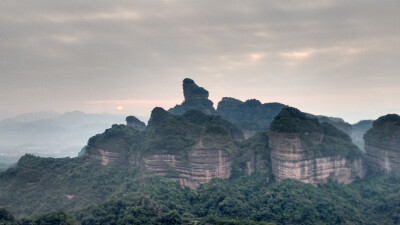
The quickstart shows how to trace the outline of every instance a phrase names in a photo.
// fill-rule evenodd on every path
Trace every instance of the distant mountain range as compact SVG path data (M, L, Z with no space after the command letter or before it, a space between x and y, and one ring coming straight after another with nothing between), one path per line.
M89 114L79 111L67 112L62 114L51 111L41 112L25 113L6 119L0 120L0 167L16 162L18 158L26 153L30 153L43 156L60 157L64 157L68 156L75 157L78 153L86 144L88 139L95 134L102 132L113 124L125 123L125 116L121 115L108 114L104 113L100 114Z

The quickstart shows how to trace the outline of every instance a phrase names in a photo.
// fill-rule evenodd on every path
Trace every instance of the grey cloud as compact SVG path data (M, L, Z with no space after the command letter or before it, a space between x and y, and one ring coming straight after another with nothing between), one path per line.
M0 102L0 111L63 110L79 109L89 111L100 110L112 112L113 108L96 108L86 102L121 99L159 99L168 101L181 99L180 82L186 76L190 76L209 89L214 100L229 95L243 99L258 97L266 101L275 100L301 107L305 110L313 110L320 114L332 114L346 116L351 110L341 111L343 99L338 98L335 102L313 102L308 99L309 95L344 93L359 95L355 100L368 98L364 90L376 87L392 89L400 84L398 59L400 55L399 37L400 1L380 1L365 0L311 1L118 1L7 1L0 1ZM377 93L383 98L391 99L383 107L392 108L400 103L398 97ZM151 110L148 105L129 108L145 115ZM353 111L373 111L373 107L365 104ZM337 111L325 110L324 104L336 105ZM299 95L302 99L290 100ZM320 109L314 104L321 104Z

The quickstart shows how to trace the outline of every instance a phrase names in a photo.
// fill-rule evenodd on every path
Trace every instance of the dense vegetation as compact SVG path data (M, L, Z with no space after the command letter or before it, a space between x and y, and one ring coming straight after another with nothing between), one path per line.
M331 181L326 184L315 186L288 179L279 183L275 181L271 171L271 161L268 132L260 132L247 140L243 140L242 132L238 127L215 115L206 115L200 111L190 110L179 116L167 112L161 108L154 108L146 131L138 131L124 125L114 125L103 133L95 136L89 140L86 150L87 154L99 147L112 151L118 151L128 158L133 154L144 154L154 151L171 151L175 153L187 153L199 138L212 138L232 143L233 149L226 149L232 155L233 161L230 179L213 179L208 183L202 184L195 190L180 187L178 182L151 174L139 165L122 164L103 166L97 161L84 157L55 159L26 155L19 160L16 166L0 173L0 224L161 224L230 224L400 224L400 174L392 173L386 176L376 177L370 174L367 178L355 180L352 184L346 185ZM361 152L352 144L349 136L327 123L319 123L317 119L308 117L297 109L285 108L272 123L271 128L273 132L299 133L303 143L310 146L310 151L314 156L343 155L349 158L361 156ZM398 124L389 118L385 123ZM382 119L376 126L383 126ZM250 161L255 167L247 166Z
M129 123L134 123L144 127L145 125L145 123L141 121L137 118L134 116L128 116L127 118L126 116L126 121L129 125Z
M362 153L358 147L352 143L351 138L345 133L339 130L331 124L324 122L325 123L320 123L317 118L313 118L306 115L306 114L295 108L287 107L278 114L271 125L271 131L281 133L294 133L298 134L305 149L307 155L311 157L334 156L343 156L349 159L354 159L362 156Z
M157 152L164 151L172 153L178 153L185 155L189 153L196 142L201 138L207 139L208 138L224 140L230 142L243 139L242 131L237 127L218 116L214 115L208 115L196 110L190 110L181 115L174 115L161 108L156 107L152 112L146 131L138 131L124 125L114 125L103 133L90 138L86 150L89 154L99 148L126 154L126 159L133 154L148 154L157 151Z
M374 141L383 142L394 139L398 139L400 135L400 116L396 114L388 114L388 115L380 117L375 121L373 123L373 127L365 134L364 139Z
M267 131L270 125L274 118L282 109L286 107L285 105L278 103L267 103L263 104L259 101L255 99L248 100L244 102L233 98L223 98L218 104L217 113L225 119L237 125L243 129L259 131Z
M16 168L0 174L1 192L1 205L7 209L0 209L0 224L137 224L264 224L268 223L277 224L395 224L400 222L400 185L400 174L393 174L383 177L371 177L357 180L348 186L331 181L317 187L289 179L279 183L266 179L266 171L245 177L244 171L238 171L228 180L215 179L193 191L181 188L178 183L161 177L137 173L130 168L116 169L78 163L79 159L45 159L28 155L21 159ZM26 188L27 171L38 173L35 184L30 180L30 188ZM16 220L13 214L26 217L36 214L30 218ZM76 195L69 200L64 194ZM4 186L6 179L11 183ZM10 197L13 201L4 201Z
M204 98L196 98L192 99L189 99L184 101L181 105L177 105L174 107L168 110L171 113L177 115L181 115L190 110L198 110L203 112L207 114L215 114L215 110L213 106L213 102L211 100Z

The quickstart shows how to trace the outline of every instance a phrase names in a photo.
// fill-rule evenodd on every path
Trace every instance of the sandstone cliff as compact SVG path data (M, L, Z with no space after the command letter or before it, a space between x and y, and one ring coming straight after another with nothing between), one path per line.
M213 178L229 178L231 174L231 169L233 161L233 155L238 151L238 147L235 143L244 139L241 131L237 127L217 116L210 116L198 111L189 111L181 116L174 115L167 112L161 108L155 108L150 119L148 128L144 131L135 130L123 125L115 125L102 134L97 135L89 140L86 155L87 159L99 162L105 166L128 166L137 167L168 178L178 181L182 187L197 188L199 184L208 182Z
M393 114L388 115L384 116L373 122L373 127L366 133L364 137L365 141L366 156L368 164L371 170L376 172L387 173L391 171L400 171L400 116Z
M306 183L310 183L314 184L325 183L329 179L337 180L338 182L349 183L356 177L364 177L364 170L360 151L356 146L352 144L349 136L340 131L331 125L326 123L320 124L317 119L310 118L296 109L292 108L286 108L277 116L271 126L271 131L269 137L269 143L271 150L272 171L275 177L279 181L288 178L296 179Z
M143 157L143 164L147 169L156 173L156 174L170 178L179 182L182 187L188 187L191 189L196 189L199 184L208 182L213 178L230 178L232 159L226 150L224 146L216 146L213 144L210 145L204 144L204 139L200 139L194 147L187 157L179 154L169 153L161 153L163 152L148 155Z
M317 184L327 182L328 179L332 179L342 183L349 183L353 181L355 177L364 177L364 171L361 157L351 160L341 156L315 157L311 157L306 153L307 151L302 144L298 134L282 133L270 133L270 145L271 151L272 171L277 181L289 178L296 179L305 183Z

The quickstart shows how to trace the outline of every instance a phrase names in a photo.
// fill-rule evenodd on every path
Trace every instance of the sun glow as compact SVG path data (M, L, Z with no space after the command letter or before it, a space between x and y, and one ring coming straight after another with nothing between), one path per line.
M122 110L123 108L123 106L117 106L116 109L118 110Z

